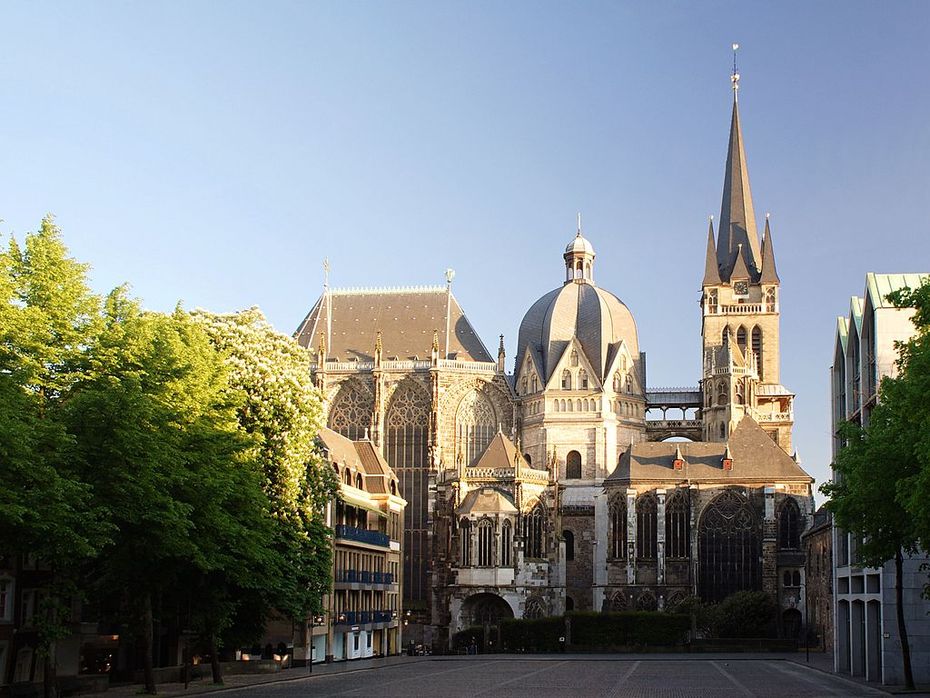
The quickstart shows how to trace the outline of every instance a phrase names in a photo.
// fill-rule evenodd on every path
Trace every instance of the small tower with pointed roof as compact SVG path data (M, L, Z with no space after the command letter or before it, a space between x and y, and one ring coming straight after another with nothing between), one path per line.
M770 221L767 213L761 243L758 235L738 103L739 76L735 62L732 76L733 98L721 211L715 239L713 217L709 226L702 286L702 343L704 362L703 381L704 407L702 412L704 439L723 441L745 413L751 416L789 453L791 446L792 409L793 395L780 384L780 280L777 273Z

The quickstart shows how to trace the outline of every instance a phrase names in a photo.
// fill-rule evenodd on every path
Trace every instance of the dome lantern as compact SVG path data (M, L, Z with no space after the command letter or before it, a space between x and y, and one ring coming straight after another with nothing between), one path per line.
M577 233L575 237L566 247L563 257L565 261L566 273L565 283L573 282L593 284L593 263L595 255L593 247L589 241L581 235L581 216L579 212Z

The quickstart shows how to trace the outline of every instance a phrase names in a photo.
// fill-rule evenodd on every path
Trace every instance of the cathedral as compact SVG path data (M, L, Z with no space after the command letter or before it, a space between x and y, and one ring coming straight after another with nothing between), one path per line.
M769 219L759 240L738 110L738 75L734 73L732 112L720 219L715 233L711 219L704 269L695 264L695 282L701 275L702 373L695 389L651 389L633 315L617 296L596 283L595 248L579 229L563 250L564 278L528 308L519 327L513 374L506 372L503 336L494 358L476 333L450 286L343 290L326 289L300 325L295 337L315 353L314 379L324 395L328 427L352 440L370 440L397 474L406 506L403 545L403 609L411 635L442 650L459 630L508 618L534 618L578 610L670 610L691 595L716 602L739 590L763 590L778 602L778 624L785 636L796 636L804 617L804 560L799 537L812 516L812 480L792 453L793 393L779 382L780 283Z

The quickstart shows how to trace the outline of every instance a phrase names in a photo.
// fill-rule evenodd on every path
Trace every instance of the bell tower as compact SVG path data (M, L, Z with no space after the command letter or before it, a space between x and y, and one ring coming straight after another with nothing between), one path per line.
M713 217L709 225L702 292L703 406L702 412L704 440L724 441L744 415L752 416L786 452L791 452L791 431L793 424L793 395L780 382L780 308L779 301L780 281L777 272L769 217L767 213L761 246L758 236L738 107L739 76L734 63L732 77L733 103L720 218L715 239Z

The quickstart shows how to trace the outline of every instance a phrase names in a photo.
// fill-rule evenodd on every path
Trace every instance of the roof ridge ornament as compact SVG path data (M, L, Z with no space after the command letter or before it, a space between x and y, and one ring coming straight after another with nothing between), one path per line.
M577 212L577 232L576 237L582 237L582 223L581 212Z

